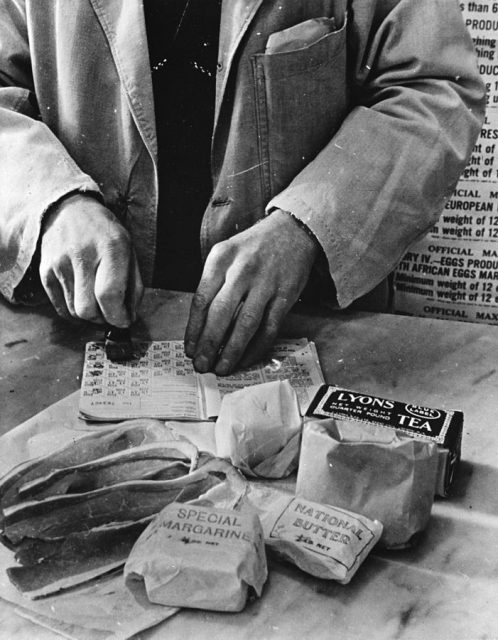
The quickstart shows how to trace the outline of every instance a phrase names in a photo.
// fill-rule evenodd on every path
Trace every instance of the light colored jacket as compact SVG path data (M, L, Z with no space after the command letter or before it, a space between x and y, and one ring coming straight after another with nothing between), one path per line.
M247 227L276 207L292 212L313 231L326 254L340 305L345 306L377 285L393 269L405 250L435 222L465 165L480 128L484 107L484 90L477 73L472 46L455 0L224 0L223 5L218 68L215 125L212 150L213 194L202 222L201 241L204 258L215 243ZM157 197L157 150L153 97L142 4L141 0L0 0L0 291L11 301L35 253L44 213L63 196L76 191L98 193L132 234L145 284L151 282L154 262ZM269 35L314 17L335 17L337 30L285 53L264 53Z

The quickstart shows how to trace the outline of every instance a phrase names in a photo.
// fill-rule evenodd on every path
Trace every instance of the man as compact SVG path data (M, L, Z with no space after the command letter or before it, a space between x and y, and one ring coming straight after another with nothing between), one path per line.
M286 313L312 280L342 308L380 285L409 247L435 222L468 159L483 119L484 91L477 74L471 43L455 0L222 0L216 73L196 59L189 60L200 76L213 77L214 106L209 188L199 187L204 215L197 220L195 192L205 172L191 139L187 158L181 156L183 135L196 125L196 117L182 118L182 109L197 103L200 118L208 105L167 90L171 81L180 90L183 84L177 66L194 23L195 11L217 11L217 0L187 0L163 2L151 9L151 0L137 0L0 0L0 287L10 301L36 300L38 281L60 315L123 326L133 322L143 283L175 286L174 272L188 270L190 259L200 265L179 286L194 288L203 268L186 331L186 351L200 372L214 369L219 375L257 359L273 340ZM170 261L183 237L182 224L187 238L199 237L199 258L183 246ZM165 11L164 57L156 53L162 39L153 26ZM211 30L202 41L212 53L214 36ZM176 163L182 162L181 183L177 189ZM192 180L189 186L188 157L192 157ZM166 68L168 81L154 80ZM189 193L182 212L182 193ZM177 121L185 130L175 134Z

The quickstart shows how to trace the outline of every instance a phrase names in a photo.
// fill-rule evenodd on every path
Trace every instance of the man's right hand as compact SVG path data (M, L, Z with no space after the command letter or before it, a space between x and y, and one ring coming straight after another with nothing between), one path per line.
M50 211L44 225L41 241L40 276L44 289L59 315L67 318L71 317L98 323L107 323L124 328L134 321L137 307L143 294L143 287L136 259L129 235L111 212L91 196L76 194L63 200Z

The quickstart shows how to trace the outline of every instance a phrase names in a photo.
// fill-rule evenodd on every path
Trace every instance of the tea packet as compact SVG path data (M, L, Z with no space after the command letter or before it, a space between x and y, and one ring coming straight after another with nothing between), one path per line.
M347 584L351 579L381 536L382 523L344 509L318 503L269 487L264 487L251 484L247 498L252 506L257 509L261 522L267 547L280 557L291 562L304 571L319 578L335 580L342 584Z
M305 498L347 509L381 521L384 527L381 543L385 548L404 548L414 542L414 536L424 530L428 523L433 502L435 481L438 467L437 447L434 443L409 437L384 427L351 420L326 419L307 422L304 427L296 490L296 494Z
M309 406L306 415L315 418L334 418L344 420L350 419L382 426L399 432L414 438L435 443L438 448L438 470L435 488L436 495L446 497L450 494L458 469L461 453L464 416L461 411L451 411L406 403L401 401L383 398L330 385L322 385Z
M296 469L298 460L302 423L297 396L289 381L274 381L244 388L224 396L215 428L216 452L217 456L228 459L248 476L270 478L279 478L287 476Z
M258 517L253 510L236 511L199 505L173 503L164 508L138 539L129 556L124 569L126 584L129 589L140 591L143 583L149 601L158 604L221 611L239 611L244 608L250 588L260 597L267 575L267 568L262 529Z

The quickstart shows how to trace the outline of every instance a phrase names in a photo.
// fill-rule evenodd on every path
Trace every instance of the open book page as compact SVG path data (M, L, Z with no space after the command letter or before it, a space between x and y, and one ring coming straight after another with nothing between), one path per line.
M129 362L111 362L106 357L103 343L91 342L86 345L86 349L79 408L82 417L91 420L106 421L141 417L201 420L204 414L199 376L194 371L191 360L185 357L182 341L135 342L137 357Z
M191 360L185 356L182 341L164 341L140 342L135 344L136 358L128 362L111 362L106 357L103 343L87 343L79 406L80 415L85 419L97 421L108 421L142 417L184 420L206 420L217 416L223 395L246 386L278 379L288 379L297 392L302 411L306 408L314 395L317 387L324 382L314 344L302 339L278 342L270 353L267 362L224 378L209 374L197 374L193 369Z
M208 417L217 417L222 399L225 394L235 391L244 387L271 381L287 379L296 391L302 414L306 410L320 385L324 384L324 380L320 365L316 348L314 343L304 338L297 340L279 340L270 351L267 362L225 377L218 377L213 374L202 374L202 383Z

